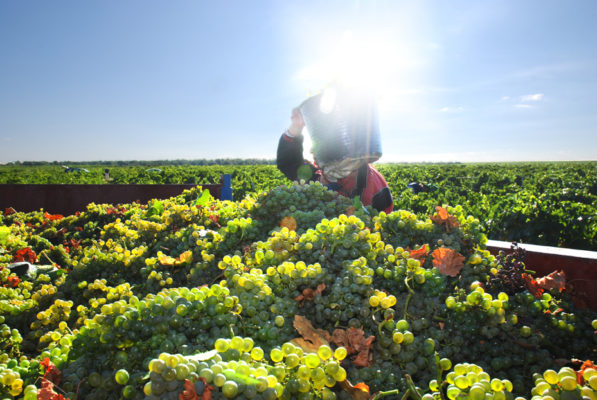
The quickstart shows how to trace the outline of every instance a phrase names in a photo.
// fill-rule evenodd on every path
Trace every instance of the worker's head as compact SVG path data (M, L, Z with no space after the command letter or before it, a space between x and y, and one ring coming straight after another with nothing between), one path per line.
M314 156L321 167L325 165L347 159L358 159L368 162L376 161L381 155L381 146L376 103L373 94L341 86L330 86L320 94L310 97L301 104L300 110L311 139Z

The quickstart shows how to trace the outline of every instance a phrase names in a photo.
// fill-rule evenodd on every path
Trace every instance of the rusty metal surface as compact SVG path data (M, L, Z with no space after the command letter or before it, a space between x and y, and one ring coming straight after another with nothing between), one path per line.
M596 311L597 311L597 252L581 250L567 249L543 246L519 244L526 252L526 257L525 264L526 268L537 272L537 276L544 276L554 271L563 270L566 276L567 282L572 285L578 297L584 299L587 306ZM510 242L503 242L490 240L487 244L487 248L491 253L495 255L502 249L507 255L510 251Z
M140 184L101 184L97 185L49 184L30 185L26 184L0 184L0 210L11 207L18 211L29 212L43 209L51 213L57 213L65 215L73 214L78 211L84 211L88 203L107 204L129 203L137 201L144 203L154 198L163 199L181 194L184 190L198 186L190 184L170 184L162 185ZM204 189L208 189L214 198L220 198L221 184L214 185L201 185Z

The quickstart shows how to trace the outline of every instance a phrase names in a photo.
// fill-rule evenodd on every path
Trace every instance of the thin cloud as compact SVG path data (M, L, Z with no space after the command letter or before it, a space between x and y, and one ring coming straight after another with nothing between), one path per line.
M440 112L449 113L459 113L464 111L464 107L444 107L439 110Z
M524 109L528 109L535 108L532 105L520 103L518 104L516 104L515 107L518 108Z
M530 102L539 101L543 99L544 94L542 93L536 93L538 94L533 94L525 95L521 96L521 101L524 102Z

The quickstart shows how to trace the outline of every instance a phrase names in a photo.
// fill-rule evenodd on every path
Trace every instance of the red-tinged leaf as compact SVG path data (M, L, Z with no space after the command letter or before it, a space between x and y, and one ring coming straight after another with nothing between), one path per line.
M41 366L44 367L44 370L48 368L50 366L51 362L49 358L50 357L45 357L40 363Z
M65 217L62 216L64 215L58 214L51 214L47 212L44 212L44 217L45 219L50 221L59 220Z
M577 378L577 383L581 385L585 384L584 378L583 377L585 370L589 369L593 369L597 370L597 365L595 365L591 360L587 360L583 362L583 363L579 370L579 371L576 372Z
M455 251L451 249L442 247L437 249L431 254L433 258L433 264L439 271L441 273L448 276L456 277L464 266L465 257Z
M40 364L44 367L44 373L43 378L51 382L56 385L57 385L61 382L62 372L52 363L47 356Z
M122 216L125 214L126 210L123 206L113 206L106 208L106 213L109 215Z
M183 386L183 391L178 395L179 400L200 400L200 398L196 393L194 385L190 380L186 379L185 380Z
M13 258L13 262L22 262L26 261L30 263L34 263L38 260L37 259L35 252L29 247L24 248L20 249L14 254Z
M409 250L409 257L415 259L419 260L422 265L425 261L429 251L429 246L426 244L415 250Z
M559 291L559 292L563 291L566 285L566 279L564 271L560 270L561 271L554 271L548 275L537 279L536 281L538 286L545 290L550 290L555 289Z
M37 397L38 400L66 400L63 395L59 394L54 391L54 384L50 381L44 378L42 378L41 388L38 390Z
M365 382L361 382L355 385L354 384L354 388L364 391L368 393L369 391L369 386L364 383Z
M540 287L535 279L534 279L529 275L525 273L524 272L521 276L525 282L528 290L535 298L539 299L542 297L544 290Z
M372 397L369 392L369 388L366 384L362 383L353 386L348 380L343 380L345 381L338 382L338 386L343 390L347 392L352 400L368 400Z
M205 385L203 395L201 396L201 400L210 400L212 399L211 392L212 391L214 390L214 387L208 384L207 383L205 379L205 378L200 377L202 378L199 378L204 384Z
M457 218L449 214L445 208L436 205L437 214L430 216L431 220L438 225L443 225L446 229L447 232L450 232L454 228L458 228L459 224Z
M7 282L6 286L10 288L16 288L21 281L22 280L18 277L16 276L9 276L7 280Z
M9 207L7 208L6 208L4 212L4 216L12 215L12 214L16 213L16 211L13 207Z

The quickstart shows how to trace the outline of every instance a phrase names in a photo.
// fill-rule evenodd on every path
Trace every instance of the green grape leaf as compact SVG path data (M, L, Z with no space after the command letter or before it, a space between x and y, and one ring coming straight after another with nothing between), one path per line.
M210 193L209 190L205 189L202 192L201 196L196 200L195 205L196 206L202 206L202 207L208 204L209 202L213 200L213 198Z
M352 200L352 205L354 209L353 212L356 211L361 211L361 210L366 213L364 214L369 214L368 210L365 208L359 195L356 195Z
M361 210L363 207L363 203L362 205L361 199L359 195L358 195L353 198L353 206L355 209L356 210Z
M164 207L162 202L156 199L148 209L147 213L147 217L149 217L155 215L161 216L164 210Z
M10 233L10 228L6 227L7 226L4 226L0 227L0 243L5 244Z

